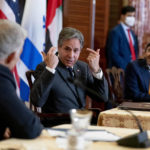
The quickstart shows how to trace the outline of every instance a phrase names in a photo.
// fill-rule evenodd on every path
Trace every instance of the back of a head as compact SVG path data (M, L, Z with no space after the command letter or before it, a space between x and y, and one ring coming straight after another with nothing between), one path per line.
M18 24L14 22L7 20L5 20L1 19L0 22L0 59L4 59L6 58L13 52L21 50L22 47L24 43L24 41L26 37L26 33L24 29Z
M135 12L135 8L131 6L124 6L122 9L121 14L124 15L129 12Z
M62 46L64 41L69 40L75 38L76 38L80 41L81 49L83 48L84 44L84 37L82 33L78 30L74 28L68 27L67 27L63 29L62 30L59 35L58 44L59 48L60 47Z

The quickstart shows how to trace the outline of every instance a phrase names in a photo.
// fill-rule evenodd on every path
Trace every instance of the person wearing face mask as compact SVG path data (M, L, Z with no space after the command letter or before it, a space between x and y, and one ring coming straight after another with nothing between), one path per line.
M126 68L125 73L125 87L124 94L126 99L132 99L133 101L146 102L150 102L150 43L148 43L146 47L145 52L143 56L143 58L135 60L135 61L129 63Z
M108 36L108 37L106 45L106 50L107 64L108 68L111 68L112 66L116 66L114 67L125 69L128 63L136 59L138 55L138 45L137 38L132 29L130 29L134 26L135 22L135 8L131 6L124 6L121 13L121 18L120 23L111 30Z

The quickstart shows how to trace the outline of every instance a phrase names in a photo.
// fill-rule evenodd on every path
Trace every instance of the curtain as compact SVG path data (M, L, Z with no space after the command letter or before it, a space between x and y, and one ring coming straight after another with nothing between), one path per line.
M139 47L139 56L143 54L145 46L150 42L150 0L129 0L129 4L135 7L136 9L136 23L134 29L134 30L138 37Z

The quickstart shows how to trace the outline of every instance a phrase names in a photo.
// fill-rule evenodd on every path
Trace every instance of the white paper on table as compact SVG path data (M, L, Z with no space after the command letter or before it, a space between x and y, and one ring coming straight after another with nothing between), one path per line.
M92 131L91 129L89 132L88 130L85 134L85 139L95 141L107 141L112 142L116 141L120 139L120 137L112 133L105 130L101 130L97 131L99 130L95 131L94 130Z
M116 141L120 139L120 137L112 133L105 130L96 130L92 129L94 130L90 129L92 130L87 130L85 133L85 139L91 141L107 141L112 142ZM65 139L67 134L68 129L50 129L49 127L48 131L51 136L60 137L64 137Z

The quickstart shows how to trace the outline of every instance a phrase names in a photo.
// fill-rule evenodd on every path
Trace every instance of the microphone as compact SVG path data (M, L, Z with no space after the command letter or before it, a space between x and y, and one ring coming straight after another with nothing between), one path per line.
M138 148L145 148L150 147L150 140L148 138L147 131L143 131L142 127L139 120L138 119L131 111L127 110L124 111L126 111L132 115L132 116L135 120L137 124L140 131L141 132L131 135L130 135L126 137L122 138L117 141L118 145L131 147Z
M85 85L84 85L82 81L77 78L71 79L73 78L68 78L68 81L72 83L76 86L81 88L94 96L99 99L100 99L105 102L107 101L105 96L104 95L100 95L96 92L90 88L89 88Z

